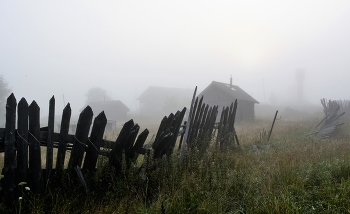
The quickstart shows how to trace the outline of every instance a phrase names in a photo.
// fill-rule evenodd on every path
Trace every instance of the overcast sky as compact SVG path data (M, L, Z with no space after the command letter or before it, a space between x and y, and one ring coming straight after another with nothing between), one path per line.
M18 101L24 96L30 103L34 98L42 108L42 113L47 114L48 101L54 94L56 98L57 112L63 108L63 94L66 102L70 102L74 113L83 106L88 89L92 87L101 87L107 90L113 99L120 100L133 109L135 105L135 100L149 85L185 88L193 88L197 85L199 92L213 81L228 82L232 74L234 84L239 86L260 102L268 102L272 93L284 99L294 99L296 81L294 72L298 68L305 68L304 97L317 105L320 98L337 99L350 99L350 6L350 0L284 1L258 0L202 1L85 1L9 1L1 0L0 5L0 72L9 83Z

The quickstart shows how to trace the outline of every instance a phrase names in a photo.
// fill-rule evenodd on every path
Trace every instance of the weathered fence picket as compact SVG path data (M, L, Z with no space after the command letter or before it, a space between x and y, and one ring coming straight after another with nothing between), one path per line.
M123 150L125 143L134 124L133 120L131 119L124 124L116 140L110 153L109 158L110 165L111 165L115 168L116 172L117 173L119 173L121 171L122 165L122 160Z
M42 170L41 163L41 159L40 136L40 109L36 102L34 101L30 104L29 109L29 134L28 138L29 146L29 177L28 182L34 192L39 192L41 189Z
M204 133L206 123L208 118L207 117L208 112L209 108L209 105L207 104L205 104L203 105L204 109L202 118L201 125L199 131L198 136L202 137L203 135L203 131Z
M87 106L81 113L79 116L76 132L73 146L70 158L68 165L69 168L73 168L77 166L81 167L84 154L86 147L86 142L87 142L91 124L92 122L93 113L91 107Z
M53 163L53 139L54 127L55 107L55 100L54 96L50 99L49 104L49 108L48 125L47 129L48 133L47 138L47 145L46 147L47 149L46 154L47 152L46 159L46 170L45 183L47 183L51 176L52 167Z
M105 132L105 128L107 124L107 119L104 112L101 112L94 120L93 126L92 128L90 137L87 143L88 146L86 150L85 161L84 159L83 169L92 170L94 170L96 166L97 161L100 149L100 142L102 141L104 132Z
M145 129L138 137L135 143L130 152L129 156L130 160L135 161L138 157L139 154L143 154L143 156L146 152L146 150L143 146L146 140L149 133L148 129Z
M191 148L191 144L190 144L192 136L191 137L192 133L193 128L194 129L193 125L195 121L197 109L198 101L198 97L196 97L193 107L191 115L191 119L188 125L189 125L188 128L188 135L186 140L186 144L188 144L188 147Z
M193 114L195 107L194 108L194 103L197 91L197 85L195 88L191 102L190 111L188 116L188 120L186 124L186 126L184 126L185 131L183 137L183 144L182 142L182 138L180 141L179 149L181 149L180 156L180 161L183 161L185 154L186 151L188 146L187 144L190 128L191 130L191 122L193 119Z
M5 137L5 152L3 173L4 177L4 190L7 201L11 201L14 199L16 186L15 183L16 179L15 178L15 159L16 155L15 142L16 141L15 137L16 107L17 106L16 99L12 93L7 99L6 110L6 114Z
M70 122L71 112L70 104L68 103L65 107L63 111L62 116L60 131L58 148L57 152L56 169L56 173L63 170L64 168L65 157L66 153L68 140L69 126Z
M127 163L127 168L129 168L131 164L132 160L132 157L130 157L132 154L132 149L134 145L135 140L139 131L140 127L138 124L135 124L130 131L130 132L127 138L123 148L125 157L126 165Z
M186 107L184 107L182 111L177 111L176 115L175 113L175 118L177 118L173 121L175 122L174 131L174 135L170 143L170 145L167 154L169 156L171 154L175 147L177 138L179 133L180 127L181 129L181 124L185 115L186 111Z
M17 116L18 114L17 124L17 133L18 135L16 143L17 143L17 170L18 178L17 183L22 182L28 182L28 105L27 101L23 98L19 101L17 108L18 111Z

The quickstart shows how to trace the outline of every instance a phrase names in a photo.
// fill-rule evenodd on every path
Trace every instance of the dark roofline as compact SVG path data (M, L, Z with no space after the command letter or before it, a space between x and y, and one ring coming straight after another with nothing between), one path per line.
M131 110L121 101L119 100L109 100L107 101L96 101L90 102L85 105L84 106L81 110L80 108L80 112L84 110L87 106L90 106L92 109L95 105L96 108L96 105L100 106L105 105L116 104L123 108L128 112Z
M215 81L211 81L213 82L205 88L198 96L198 97L202 95L205 91L211 87L214 87L219 89L225 93L231 96L238 96L237 100L238 99L239 99L253 102L258 104L259 102L238 86L220 82ZM232 87L234 90L236 91L232 91Z

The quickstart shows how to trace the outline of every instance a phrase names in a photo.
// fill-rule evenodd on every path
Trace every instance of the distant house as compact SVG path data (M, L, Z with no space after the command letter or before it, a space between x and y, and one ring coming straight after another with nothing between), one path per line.
M91 102L87 104L91 107L95 117L100 113L104 111L108 121L106 128L107 129L115 129L115 122L117 121L126 122L127 118L127 114L130 110L128 107L119 100L111 100L109 101Z
M170 113L174 113L178 110L182 110L184 106L189 108L194 89L184 88L170 88L164 87L150 86L138 97L139 105L139 109L142 114L155 115L161 115L159 114L169 115Z
M211 106L217 105L219 106L218 110L219 112L217 120L220 120L221 113L223 106L230 106L232 102L234 102L237 98L238 105L236 115L236 121L238 122L243 120L247 121L251 121L255 119L254 105L260 103L252 97L238 86L232 84L232 77L230 83L230 84L223 83L214 81L203 90L198 96L199 98L203 95L203 102Z

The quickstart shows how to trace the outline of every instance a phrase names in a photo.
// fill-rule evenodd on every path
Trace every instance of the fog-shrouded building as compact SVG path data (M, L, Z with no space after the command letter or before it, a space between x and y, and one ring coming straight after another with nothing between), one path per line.
M217 122L220 118L221 112L223 107L230 106L232 102L234 102L237 98L238 105L236 115L236 122L245 121L253 121L255 117L255 113L254 108L255 104L260 103L238 86L232 84L232 77L229 84L220 82L212 81L212 83L207 86L198 96L199 98L203 96L203 103L207 104L210 106L219 105L218 112Z
M169 115L170 113L174 113L178 110L182 111L181 110L185 107L189 107L190 105L193 94L194 89L184 88L174 88L154 86L150 86L138 97L139 105L139 110L141 114L148 115L164 115L162 116Z
M95 117L103 111L104 111L105 114L107 119L106 130L111 131L115 130L116 128L116 123L119 122L123 123L127 121L127 114L130 110L126 105L119 100L110 100L108 101L90 102L87 104L91 107Z

